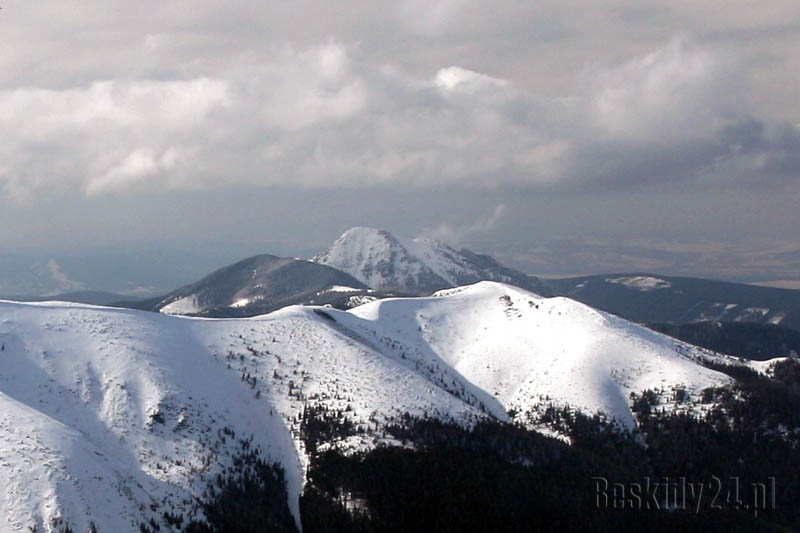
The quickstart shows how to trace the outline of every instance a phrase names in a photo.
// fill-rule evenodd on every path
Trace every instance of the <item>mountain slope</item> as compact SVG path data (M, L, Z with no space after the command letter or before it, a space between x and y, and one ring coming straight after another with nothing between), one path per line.
M546 284L538 279L502 266L489 256L476 254L464 249L458 251L440 242L422 239L400 240L384 230L355 226L340 236L327 251L314 257L312 261L330 266L346 272L374 289L396 290L414 294L429 294L437 290L475 283L484 280L504 282L546 295L549 291Z
M553 280L547 280L557 293L636 322L688 323L700 321L747 322L778 325L800 330L800 291L691 278L636 273L632 274L612 274Z
M308 457L301 424L307 409L320 406L351 422L354 431L342 440L327 443L353 450L367 449L392 440L380 428L404 415L440 417L467 425L486 417L507 420L510 413L523 423L537 424L536 413L548 403L602 411L626 425L632 425L629 393L652 387L669 395L672 387L682 387L693 401L666 408L699 409L699 389L731 382L729 377L699 366L704 358L735 363L563 298L546 299L507 285L485 282L426 298L388 299L348 311L294 306L252 319L221 320L188 318L73 304L25 304L0 302L0 460L4 470L6 491L0 491L0 530L56 530L67 521L75 531L87 530L92 520L100 531L137 531L139 524L154 520L165 531L174 530L164 513L202 522L205 491L218 476L229 474L244 446L281 465L286 472L288 499L295 520Z
M75 306L0 304L0 337L3 365L0 389L2 402L0 451L7 490L0 493L1 529L8 532L34 526L47 532L68 522L75 530L87 531L91 519L101 531L133 531L141 523L166 511L180 515L193 513L206 482L229 466L231 452L219 454L224 426L233 426L244 435L251 435L268 456L279 458L288 471L295 492L301 479L293 445L280 418L255 407L253 398L233 374L226 373L194 336L187 334L188 322L137 312Z
M329 267L307 261L264 254L252 257L216 271L196 282L181 288L165 296L135 305L135 307L171 314L222 317L249 316L266 313L288 305L303 303L323 303L340 298L345 294L349 296L366 294L366 287L353 277Z

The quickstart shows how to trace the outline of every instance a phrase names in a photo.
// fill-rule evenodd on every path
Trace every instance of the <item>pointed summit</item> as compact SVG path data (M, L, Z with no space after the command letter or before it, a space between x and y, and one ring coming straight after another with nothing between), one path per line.
M375 289L386 290L397 290L414 293L433 291L453 286L451 282L437 274L420 259L410 252L404 244L387 231L373 228L357 227L348 230L337 239L327 251L315 257L313 261L344 271L363 283Z
M327 251L313 258L315 262L333 267L345 272L374 289L400 291L415 294L421 294L487 280L508 283L541 294L550 294L549 287L539 279L502 266L490 256L477 254L465 249L457 250L441 242L427 239L400 240L386 230L364 227L354 227L342 234Z

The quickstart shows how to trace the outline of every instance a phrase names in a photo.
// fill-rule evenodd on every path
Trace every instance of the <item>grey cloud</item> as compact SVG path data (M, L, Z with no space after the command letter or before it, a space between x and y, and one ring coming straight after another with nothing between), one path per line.
M627 23L641 23L650 24L659 22L669 15L674 13L668 6L655 4L626 4L612 8L612 12L622 20Z
M374 67L357 48L333 41L300 49L288 45L273 48L256 63L246 57L235 60L215 78L158 81L142 80L97 81L86 87L63 90L21 89L1 91L0 122L17 137L0 149L7 162L0 179L7 196L23 200L40 189L79 186L90 195L131 190L187 189L238 184L318 186L396 184L424 187L455 185L483 188L507 185L559 188L642 185L663 180L725 179L761 168L774 171L791 168L798 153L796 127L730 117L740 100L728 87L734 74L712 53L679 38L660 49L612 68L596 72L583 93L568 99L549 99L522 91L507 80L453 65L442 67L427 78L417 78L389 66ZM30 166L42 142L53 148L49 160ZM725 176L713 176L717 168L725 169Z
M469 0L401 0L396 6L396 14L400 21L415 33L436 35L445 32L450 28L456 15Z
M140 235L214 235L222 241L253 224L248 238L258 240L259 231L288 232L323 245L349 224L400 226L408 236L433 227L470 243L510 234L523 241L603 231L605 242L640 230L689 239L700 229L722 235L735 226L737 240L776 233L791 241L797 233L795 198L800 167L799 104L793 92L800 66L792 2L711 1L690 3L597 1L481 2L470 0L383 3L297 1L228 3L213 1L62 3L46 0L3 6L4 53L0 59L0 126L6 134L0 148L0 235L4 242L63 240L69 227L73 238L115 240L135 225ZM335 223L313 214L335 200ZM486 223L497 205L507 206L494 225ZM282 216L256 218L262 204Z
M725 172L730 177L760 185L772 183L783 185L789 182L796 182L800 176L800 128L784 123L776 124L750 117L741 117L721 129L719 136L719 145L723 152L716 163L719 172Z

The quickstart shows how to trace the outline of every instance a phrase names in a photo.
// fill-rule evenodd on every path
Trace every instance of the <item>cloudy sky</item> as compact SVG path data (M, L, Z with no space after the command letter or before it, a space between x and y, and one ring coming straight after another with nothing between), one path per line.
M510 264L541 275L640 270L746 280L800 280L800 10L795 0L651 1L574 0L513 2L403 0L390 2L156 1L6 0L0 13L3 48L0 60L0 244L8 250L84 248L149 243L211 248L233 243L243 251L303 254L323 247L351 225L380 226L402 236L428 235L494 254Z

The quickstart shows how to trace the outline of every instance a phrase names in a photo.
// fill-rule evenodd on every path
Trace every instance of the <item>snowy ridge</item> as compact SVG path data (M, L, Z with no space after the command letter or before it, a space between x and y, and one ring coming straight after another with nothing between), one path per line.
M475 254L465 255L465 250L459 251L441 242L429 239L418 238L411 240L401 241L406 248L414 256L419 258L429 268L439 276L447 281L451 287L459 286L483 280L488 280L514 284L519 282L523 274L507 270L487 256L479 256ZM480 260L485 264L477 264L476 259Z
M630 427L629 392L679 385L692 395L709 386L728 383L731 378L698 365L698 360L715 356L564 298L546 298L500 283L484 282L425 298L399 298L372 302L350 311L294 306L252 319L192 319L145 312L59 303L34 304L0 303L0 464L6 477L0 496L0 531L53 530L67 521L75 531L87 530L91 519L100 531L137 531L138 524L154 518L165 532L171 529L160 517L167 509L188 519L203 519L199 504L206 484L230 466L239 440L246 439L286 470L290 504L296 518L307 459L299 430L301 413L310 404L341 410L363 431L337 445L362 450L382 441L380 425L404 413L445 417L469 424L483 416L506 420L510 414L535 412L546 401L604 412Z
M426 266L452 286L458 285L460 279L466 276L476 276L480 274L456 250L438 241L427 239L418 238L413 240L401 241L406 249L415 257L419 258Z

